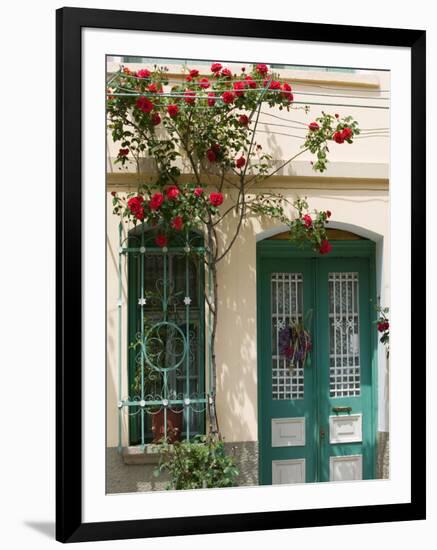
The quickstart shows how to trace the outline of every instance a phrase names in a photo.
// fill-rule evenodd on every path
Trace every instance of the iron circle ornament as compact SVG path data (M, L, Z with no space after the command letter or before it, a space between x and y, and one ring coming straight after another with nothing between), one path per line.
M159 321L150 327L144 336L143 347L143 352L145 360L149 366L159 372L170 372L175 370L185 361L188 349L187 342L185 335L180 327L171 321ZM170 334L163 335L161 329L167 330L170 329ZM164 365L158 363L164 361ZM169 361L173 363L168 365Z

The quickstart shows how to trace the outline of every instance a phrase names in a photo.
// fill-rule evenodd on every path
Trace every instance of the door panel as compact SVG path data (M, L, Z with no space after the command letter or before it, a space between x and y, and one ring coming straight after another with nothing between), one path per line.
M314 282L311 260L292 261L276 259L270 261L259 274L263 291L261 303L261 337L264 343L266 363L261 372L262 395L264 412L260 421L262 438L268 448L269 459L261 462L261 477L264 483L288 483L314 480L316 468L316 455L314 445L315 408L313 398L313 373L310 357L305 368L295 368L291 371L286 360L279 356L279 330L292 319L301 319L309 309L313 308L313 291Z
M365 259L327 259L319 262L317 284L317 317L318 333L317 360L319 380L318 397L320 411L319 416L320 429L326 434L320 441L320 481L338 480L342 477L356 479L359 473L366 480L374 477L373 464L372 426L373 414L371 403L372 389L371 385L370 326L369 262ZM340 460L332 457L345 457ZM359 461L356 456L363 456Z
M269 258L264 262L260 262L258 274L260 287L258 324L260 353L260 424L260 482L264 484L324 481L336 481L374 478L374 428L371 365L371 311L369 277L369 260L365 258L335 258L281 259ZM312 335L313 349L304 367L290 369L287 360L279 355L279 330L292 319L301 319L309 310L313 311L311 326L307 327Z

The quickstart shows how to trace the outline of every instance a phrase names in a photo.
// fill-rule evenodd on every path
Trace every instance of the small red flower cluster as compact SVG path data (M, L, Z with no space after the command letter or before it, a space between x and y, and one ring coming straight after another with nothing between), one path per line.
M209 162L213 163L217 161L221 149L219 144L215 143L206 151L206 155L209 161Z
M212 73L220 73L223 67L222 66L220 63L213 63L210 69Z
M233 88L236 95L237 96L242 96L247 85L245 82L241 81L237 81L233 83Z
M329 239L323 239L319 249L319 253L323 255L328 253L332 251L332 247L328 240Z
M284 82L281 87L282 91L282 92L281 96L290 101L293 101L294 97L292 93L292 89L290 85L286 82Z
M163 203L164 201L164 197L162 193L155 193L151 198L149 205L150 210L153 211L158 210ZM128 205L129 207L129 202Z
M388 321L384 321L386 322L381 322L377 324L377 328L379 332L384 332L388 330L390 325Z
M258 64L257 63L255 70L261 74L263 76L265 76L268 72L268 68L266 64L262 63Z
M175 200L179 196L180 192L177 186L171 186L167 189L166 194L168 199L171 200Z
M196 94L194 91L190 90L185 90L184 95L185 102L190 105L195 104Z
M235 162L236 167L241 169L242 168L244 167L246 163L246 159L242 156L238 157Z
M312 219L310 215L309 214L305 214L307 215L304 215L302 219L303 219L304 225L308 228L312 226Z
M246 75L245 78L246 83L251 89L256 88L257 84L250 75Z
M222 99L225 104L230 104L234 102L235 98L236 97L234 92L230 91L224 91L222 95Z
M212 192L209 197L210 202L213 206L217 207L221 205L223 202L223 196L221 193L217 192Z
M143 96L141 96L137 99L136 103L136 107L146 114L150 113L153 109L153 103L147 98Z
M168 242L168 240L166 236L162 234L158 234L155 239L155 243L158 244L156 245L162 248L166 246Z
M139 194L131 198L127 201L127 205L132 215L136 220L143 221L148 212L153 216L151 219L152 225L156 225L156 219L154 215L162 206L166 200L169 201L170 209L173 210L175 204L178 200L181 194L179 187L175 185L171 185L165 191L165 193L155 192L147 202L143 196ZM170 220L169 224L172 229L176 231L181 231L184 227L185 223L184 216L176 213ZM219 192L212 192L209 196L209 204L213 207L218 207L223 203L224 199L223 194ZM167 245L168 241L166 234L159 233L154 241L158 246L163 247ZM195 187L192 192L195 198L203 201L204 189L200 187ZM116 198L116 193L112 191L112 196Z
M215 93L213 92L209 92L207 101L208 105L209 106L211 107L215 105L216 101L215 97Z
M171 104L172 105L168 105L167 109L169 116L173 118L176 117L179 111L179 109L177 105Z
M142 196L140 195L135 196L137 197L132 197L128 202L128 206L135 218L139 220L143 220L144 218L144 209L143 204L144 200Z
M353 135L353 133L351 129L347 127L344 128L344 129L340 131L336 131L333 135L333 139L336 143L341 144L345 142L343 141L350 139Z
M177 231L181 231L183 227L183 220L182 216L177 216L171 220L171 227Z
M151 121L154 126L159 125L161 121L161 117L160 117L159 113L154 113L151 117Z
M249 118L248 116L243 114L244 115L240 115L239 120L239 124L242 126L248 126L249 122Z
M129 149L127 148L121 148L119 151L119 156L122 157L126 157L128 155L129 151Z
M147 69L142 69L138 71L137 76L139 78L148 78L151 76L151 72Z

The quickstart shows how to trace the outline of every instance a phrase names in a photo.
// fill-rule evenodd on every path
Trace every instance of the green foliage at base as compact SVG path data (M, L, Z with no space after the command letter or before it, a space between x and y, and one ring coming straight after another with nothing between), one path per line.
M170 476L170 482L166 489L180 489L217 488L236 486L236 479L239 473L236 467L234 457L226 454L223 441L210 436L198 436L194 442L177 442L172 445L163 444L160 464L154 474L158 476L162 471L167 471Z

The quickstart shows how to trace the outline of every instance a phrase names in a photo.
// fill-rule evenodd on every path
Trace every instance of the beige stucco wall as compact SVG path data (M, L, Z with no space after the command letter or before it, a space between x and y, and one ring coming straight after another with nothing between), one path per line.
M218 376L218 411L222 433L227 441L251 441L257 439L257 366L256 343L256 241L264 235L282 231L282 227L274 225L267 220L251 219L245 225L230 253L219 266L218 272L220 293L217 338ZM290 200L297 195L306 195L313 208L332 210L332 227L346 227L364 235L370 235L383 244L382 254L385 261L378 275L388 297L389 283L388 190L382 186L372 186L368 182L351 185L346 189L338 189L332 182L315 189L303 185L299 188L281 190ZM115 445L117 440L117 308L118 293L117 278L118 238L117 226L118 220L111 213L110 195L108 205L108 386L107 414L108 418L108 446ZM126 327L126 281L124 272L122 319L123 327ZM223 228L224 235L232 235L236 222L229 217L229 222ZM126 376L125 354L123 351L123 398L126 397ZM126 444L126 418L124 417L123 432ZM127 342L124 328L123 346Z
M308 157L302 156L269 184L269 190L274 188L292 201L297 195L307 196L312 208L332 210L331 226L348 229L377 241L377 289L385 306L389 304L389 169L389 140L381 138L356 140L353 146L332 144L329 169L323 176L313 173ZM256 240L285 229L266 220L250 219L245 225L231 252L220 264L218 273L220 294L217 339L218 377L218 392L217 403L221 431L227 441L252 441L258 439L257 402L256 308ZM136 179L132 165L128 171L119 171L112 163L117 146L108 141L107 270L107 316L108 328L107 367L107 446L117 445L117 311L118 289L117 276L118 254L118 218L112 215L110 190L122 191L134 188ZM261 136L264 149L272 151L277 159L286 159L301 146L301 140L266 133ZM364 128L389 127L389 112L381 110L336 108L334 112L354 114ZM123 340L122 397L126 398L126 299L126 274L124 270L122 312ZM380 416L387 417L387 402L384 383L386 377L385 366L380 356L379 390L380 394ZM276 114L299 120L309 122L323 107L314 108L309 116L300 111ZM373 84L385 89L390 85L387 73L371 74ZM222 229L224 243L233 233L235 221L230 215ZM127 445L127 416L123 415L123 444ZM344 93L352 93L348 83Z

